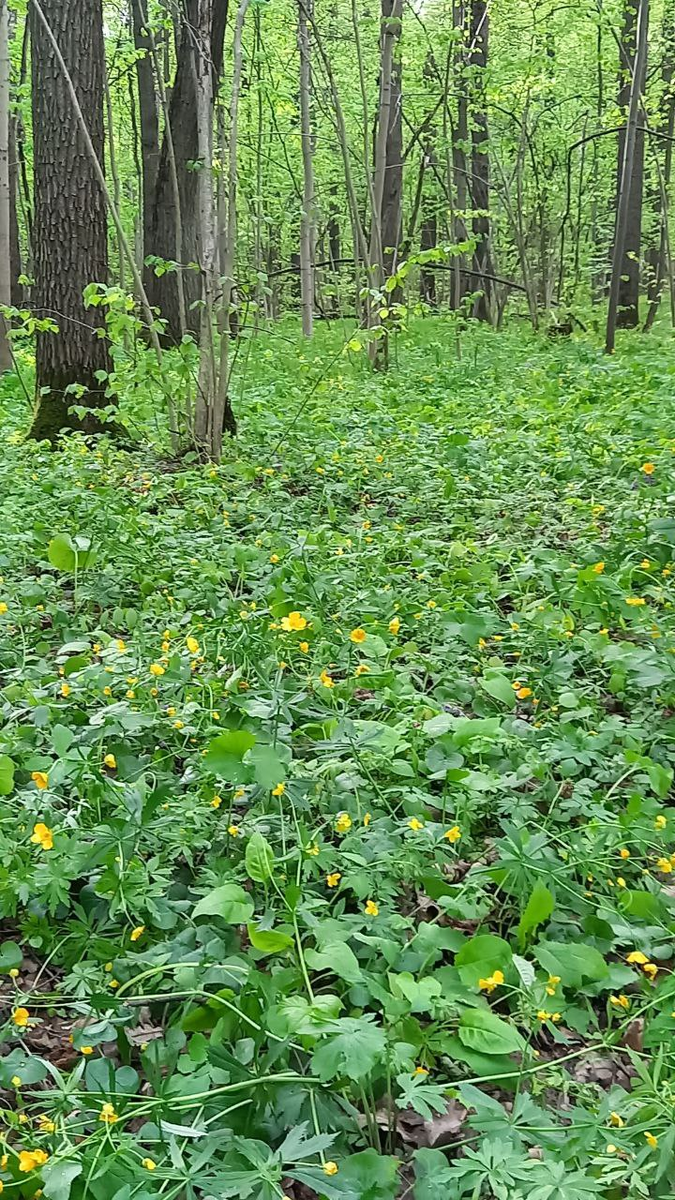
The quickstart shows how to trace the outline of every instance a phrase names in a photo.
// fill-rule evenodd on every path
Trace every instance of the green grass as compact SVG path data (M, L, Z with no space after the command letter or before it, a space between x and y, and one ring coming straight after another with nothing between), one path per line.
M448 323L430 319L399 338L390 375L373 377L361 355L341 355L342 331L322 329L308 348L288 324L240 349L234 397L242 434L219 469L74 437L57 453L21 439L27 412L15 379L3 383L4 452L0 469L0 703L0 897L6 1161L0 1173L8 1194L67 1200L234 1196L388 1200L399 1194L563 1200L672 1195L675 998L671 874L675 657L672 490L675 348L666 338L626 338L612 360L587 338L554 343L519 330L466 332L460 362ZM130 392L123 410L133 431L152 425L154 396Z

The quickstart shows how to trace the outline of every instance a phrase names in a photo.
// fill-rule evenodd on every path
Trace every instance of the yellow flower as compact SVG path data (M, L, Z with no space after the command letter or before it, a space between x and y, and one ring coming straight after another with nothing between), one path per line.
M221 806L222 802L222 798L218 795L214 795L214 796L210 803L211 807L217 809Z
M593 571L598 574L604 573L605 565L604 561L600 561L593 565Z
M609 1116L609 1122L612 1127L620 1128L624 1127L625 1123L622 1117L616 1112L612 1111Z
M352 630L349 636L351 641L356 644L363 644L367 638L367 634L365 630L359 627Z
M30 1015L28 1010L24 1007L17 1007L12 1014L12 1019L15 1025L20 1028L26 1027L28 1023Z
M654 464L650 462L644 462L641 469L645 475L651 476L654 472L656 468Z
M315 843L310 843L306 848L306 853L311 856L317 856L320 852L319 846Z
M370 813L368 812L364 814L363 821L363 825L367 828L371 822L372 818Z
M443 838L453 844L459 840L462 835L459 825L455 825L443 834Z
M34 844L39 845L43 850L48 851L53 849L53 835L51 829L45 824L40 822L35 825L30 841Z
M168 653L170 649L170 642L165 640L161 643L161 648L163 652L164 653Z
M610 1155L617 1153L617 1147L614 1143L609 1143L606 1147L606 1153Z
M319 678L322 685L327 688L330 689L334 687L334 682L331 676L325 668L321 673Z
M352 820L348 813L342 812L338 814L335 827L338 833L344 833L348 832L352 825Z
M528 687L524 686L519 688L516 692L517 697L520 699L525 699L532 695L532 690Z
M62 697L66 698L71 694L71 689L68 683L63 682L61 686L60 693Z
M302 653L307 653L310 648L309 643L305 641L299 642L299 648Z
M34 771L31 776L32 780L35 782L36 786L39 790L46 790L49 785L49 778L47 773L39 771Z
M643 971L652 981L658 972L658 967L655 963L648 962L643 965Z
M152 1159L148 1157L142 1159L141 1165L147 1170L152 1171L156 1170L156 1162Z
M632 951L627 957L627 962L630 964L644 965L649 961L646 955L639 951Z
M619 852L621 859L627 860L626 859L630 858L630 852L626 847L622 847Z
M118 1121L118 1116L115 1111L114 1106L109 1102L105 1102L102 1106L98 1119L100 1121L107 1124L113 1124Z
M186 644L188 651L192 654L200 654L200 645L198 641L192 636L188 636L186 639Z
M554 975L549 975L546 988L546 993L551 997L555 995L557 986L561 981L561 977Z
M369 916L376 917L379 915L379 907L375 901L368 900L365 906L364 913Z
M551 1014L545 1010L541 1009L537 1013L537 1019L542 1022L546 1021L551 1019Z
M651 561L648 559L643 559L640 564L640 567L645 570L651 569Z
M625 598L626 604L632 607L644 606L646 603L645 599L641 597L635 597L631 596Z
M389 623L389 632L394 635L397 635L399 632L401 624L399 617L395 616Z
M116 645L120 653L124 653L126 650L126 646L125 642L121 639L117 639Z
M8 605L4 602L0 602L0 615L2 615L6 614L8 610Z
M478 983L479 989L485 991L490 994L494 991L496 987L504 983L504 976L501 970L496 970L492 975L485 978L479 979Z
M418 831L424 828L424 823L413 817L408 823L409 828L414 831Z
M667 819L665 815L659 814L655 819L654 824L654 828L660 831L666 828L667 823Z
M55 1131L56 1127L55 1122L50 1119L44 1114L41 1114L38 1119L38 1127L41 1132L52 1133Z
M144 932L146 927L143 925L139 925L132 930L130 936L130 941L135 942L140 939Z
M355 676L359 677L370 672L370 668L365 664L359 664L355 670Z
M12 1086L16 1088L20 1087L22 1082L21 1078L17 1075L13 1075L10 1081Z
M330 888L333 888L337 886L341 878L340 872L336 872L328 873L326 877L327 886Z
M239 836L240 831L240 827L235 824L230 824L227 831L229 835L233 838Z
M657 860L656 865L659 871L666 874L672 872L673 868L672 864L669 859L662 857Z
M337 1164L333 1161L328 1161L323 1164L323 1170L326 1175L331 1176L337 1174L339 1169Z
M85 1056L90 1056L93 1052L93 1047L88 1045L84 1046L81 1046L80 1049L81 1054Z
M308 623L305 617L298 611L293 611L287 616L282 618L281 625L282 629L287 632L296 631L301 631L306 628Z
M272 564L277 564L279 561L279 557L276 553L272 553L269 560Z
M114 754L110 753L105 755L103 762L105 766L111 769L116 769L117 765L116 759Z
M279 782L272 790L272 795L276 797L280 797L285 793L286 787L285 782Z
M156 677L162 676L165 672L165 668L158 663L152 663L149 668L150 674Z
M626 888L626 879L621 876L617 876L616 883L619 888Z
M658 1138L652 1133L647 1130L644 1134L645 1139L647 1143L651 1149L656 1149L658 1145Z
M44 1151L39 1149L31 1151L19 1151L19 1172L28 1173L37 1167L43 1165L48 1161L49 1155Z

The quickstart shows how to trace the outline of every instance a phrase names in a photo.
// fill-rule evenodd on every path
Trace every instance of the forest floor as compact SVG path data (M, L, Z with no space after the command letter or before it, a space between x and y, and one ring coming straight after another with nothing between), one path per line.
M611 360L587 337L554 343L519 330L467 332L459 362L453 336L440 318L402 335L388 376L372 376L360 355L340 355L341 331L322 329L309 348L284 326L242 352L234 401L242 432L220 468L173 464L152 453L74 437L57 453L22 439L28 416L14 380L3 383L0 482L0 997L0 1094L5 1143L0 1173L7 1195L132 1200L184 1195L337 1200L492 1196L538 1200L672 1195L675 993L673 968L675 817L670 807L675 749L675 516L673 509L675 346L663 337L625 337Z

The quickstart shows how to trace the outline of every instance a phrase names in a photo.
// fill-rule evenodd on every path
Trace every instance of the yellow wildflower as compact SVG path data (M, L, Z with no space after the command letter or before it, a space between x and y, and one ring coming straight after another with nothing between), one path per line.
M666 827L667 823L667 819L665 815L660 814L655 818L654 825L654 829L661 831Z
M459 840L462 835L459 825L455 825L443 834L443 838L453 844Z
M652 962L648 962L643 965L643 971L652 981L658 972L658 966Z
M90 1056L93 1052L93 1047L88 1045L84 1046L80 1046L80 1053L86 1057Z
M17 1007L12 1014L12 1018L13 1022L17 1027L22 1028L26 1027L28 1024L30 1015L28 1010L24 1007Z
M299 648L302 653L307 653L310 648L308 642L304 641L299 643Z
M53 835L52 831L46 824L39 822L34 826L33 833L30 839L31 843L38 845L45 851L53 850Z
M365 906L364 913L369 916L376 917L379 915L379 907L375 901L368 900Z
M625 598L626 604L632 607L637 607L646 605L646 600L641 597L630 596Z
M620 1128L624 1127L625 1123L622 1117L616 1112L612 1111L609 1116L609 1122L612 1127Z
M152 1158L147 1157L142 1159L141 1165L147 1170L152 1171L156 1169L156 1163Z
M60 693L62 697L66 698L71 694L71 689L69 683L63 682L61 686Z
M525 699L532 695L532 691L529 687L525 686L519 688L516 692L517 697L520 699Z
M656 865L659 871L667 874L672 872L673 868L672 864L669 859L662 857L657 860Z
M337 1174L339 1169L337 1164L333 1161L328 1161L323 1164L323 1170L326 1175L331 1176Z
M651 561L646 558L641 561L640 566L642 569L647 570L651 569Z
M293 611L287 616L282 618L281 625L282 629L287 632L296 631L301 631L306 628L308 623L305 617L298 611Z
M213 799L209 802L212 808L217 809L221 806L222 802L222 797L218 795L214 795Z
M352 630L349 636L351 641L356 644L363 644L367 638L367 634L365 630L359 627Z
M396 636L399 632L401 624L399 617L396 616L390 620L388 628L390 633Z
M656 469L654 464L650 462L645 462L641 467L641 469L645 475L650 476L654 473L655 469Z
M235 824L230 824L227 831L229 835L233 838L239 836L240 831L240 827Z
M188 651L192 654L200 654L200 645L196 638L192 636L188 636L186 639L186 644Z
M502 970L496 970L493 974L485 978L479 979L478 984L479 989L490 994L499 986L504 983L504 976Z
M272 795L276 797L280 797L285 793L286 787L285 782L279 782L272 790Z
M336 872L327 873L326 880L328 888L333 888L337 886L341 878L341 873L336 871Z
M139 925L132 930L130 936L130 941L135 942L140 939L144 932L146 927L143 925Z
M632 965L644 965L649 961L646 955L639 951L632 951L627 957L627 962Z
M161 664L157 663L152 663L149 668L150 674L156 677L162 676L165 672L165 668Z
M327 688L330 689L334 687L334 682L331 676L325 668L321 673L319 678L322 685Z
M56 1127L55 1122L47 1117L44 1113L38 1117L38 1127L41 1132L52 1133L55 1131Z
M370 673L370 668L365 664L359 664L355 670L355 676L359 677L365 674Z
M645 1139L647 1143L651 1149L656 1149L658 1145L658 1138L652 1133L647 1130L644 1134Z
M622 847L619 852L621 858L625 860L630 858L630 852L626 847Z
M0 615L2 615L6 614L8 610L8 605L4 602L0 602Z
M372 818L370 812L364 813L363 821L363 825L367 828L371 822Z
M593 565L593 571L598 574L603 573L605 569L605 565L604 561L600 561Z
M338 833L344 833L348 832L352 825L352 820L348 813L342 812L338 814L335 827Z
M416 817L412 817L408 823L409 828L415 832L420 830L424 828L424 822L419 821Z
M49 1155L44 1151L39 1149L31 1151L19 1151L19 1171L23 1173L27 1173L44 1164L48 1161Z
M116 1113L113 1105L109 1102L105 1102L102 1106L98 1119L100 1121L107 1124L114 1124L119 1119Z
M110 769L116 769L117 765L116 759L114 754L109 753L104 756L104 765Z
M35 771L31 773L31 778L35 783L38 790L46 790L49 785L49 778L47 773L39 771Z

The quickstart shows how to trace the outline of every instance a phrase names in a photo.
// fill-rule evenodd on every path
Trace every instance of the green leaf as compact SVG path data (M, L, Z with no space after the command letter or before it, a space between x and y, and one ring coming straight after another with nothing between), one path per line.
M0 755L0 796L5 796L10 795L14 787L14 777L15 765L11 758L6 755Z
M329 942L322 946L321 950L308 949L305 953L305 958L308 966L314 971L328 971L349 983L356 983L361 981L363 976L356 956L350 947L344 942Z
M253 769L255 781L262 787L268 790L275 788L279 783L284 781L288 772L288 764L283 762L274 748L264 744L258 744L251 750L248 760Z
M50 541L47 550L47 554L50 564L63 573L73 573L77 570L82 570L94 563L96 555L88 538L78 537L74 540L65 534L57 534Z
M549 919L554 909L555 903L553 895L543 882L538 879L533 888L521 917L518 929L519 938L522 946L526 943L528 933Z
M254 911L254 904L242 887L236 884L226 884L215 889L202 898L195 907L192 914L193 919L202 916L216 916L220 917L230 924L242 924L249 921Z
M0 974L5 974L12 970L20 968L23 958L22 950L18 944L13 941L5 941L0 946Z
M512 958L511 948L505 940L493 934L478 934L465 943L455 956L455 965L459 970L460 977L465 985L475 987L481 977L486 977L494 973L497 969L504 971L510 963Z
M483 1054L492 1055L506 1055L524 1050L526 1045L524 1039L513 1025L503 1020L487 1009L466 1009L461 1015L458 1031L459 1038L464 1045Z
M256 830L249 840L246 847L245 858L246 869L249 876L253 881L261 883L267 882L272 878L275 858L272 848L262 834Z
M262 930L249 923L248 928L249 940L255 949L266 954L272 954L284 952L293 946L293 938L288 934L281 931L271 930Z
M516 696L508 676L500 673L495 673L484 676L478 681L483 690L493 698L501 702L509 709L514 709L516 705Z
M415 1167L414 1200L439 1200L439 1197L451 1195L450 1189L455 1180L455 1176L444 1153L438 1149L419 1148L414 1153Z
M607 964L598 950L583 943L540 942L533 950L534 955L543 967L551 974L560 976L564 987L577 988L581 986L583 981L599 982L606 978L609 972Z
M53 1158L42 1167L42 1194L49 1200L68 1200L73 1182L83 1172L83 1163L73 1160Z
M363 1079L383 1058L386 1046L386 1041L383 1029L374 1022L374 1018L369 1015L358 1018L344 1018L333 1022L334 1035L326 1039L314 1053L312 1060L312 1070L322 1081L326 1082L338 1076L346 1076L355 1081Z
M204 761L209 770L233 783L242 782L249 776L242 762L244 755L256 744L256 735L246 729L225 731L212 740L208 748Z

